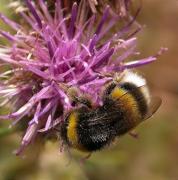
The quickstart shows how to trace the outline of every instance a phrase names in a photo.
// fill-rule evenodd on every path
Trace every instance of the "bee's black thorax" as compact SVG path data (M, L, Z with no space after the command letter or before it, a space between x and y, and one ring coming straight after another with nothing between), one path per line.
M77 130L79 137L79 143L83 145L87 151L95 151L101 149L105 146L109 144L115 136L115 132L113 128L113 122L112 122L108 119L107 113L102 110L104 109L99 108L86 114L84 113L80 114L79 119L80 119L79 124L77 128Z

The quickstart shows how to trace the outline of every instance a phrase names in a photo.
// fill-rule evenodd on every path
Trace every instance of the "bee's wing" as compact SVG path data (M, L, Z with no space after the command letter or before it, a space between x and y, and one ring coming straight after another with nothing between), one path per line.
M157 97L152 97L151 100L149 107L148 113L146 115L144 119L145 120L151 117L152 117L153 114L157 111L160 106L162 102L161 98L156 96Z

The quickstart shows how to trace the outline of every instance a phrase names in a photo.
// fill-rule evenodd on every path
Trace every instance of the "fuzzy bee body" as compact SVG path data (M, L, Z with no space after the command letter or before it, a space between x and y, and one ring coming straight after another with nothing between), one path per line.
M129 73L118 83L112 83L107 86L104 93L103 98L103 105L94 109L84 106L80 108L74 110L67 116L65 121L61 129L61 135L64 141L70 146L80 150L90 152L99 150L110 144L117 137L123 135L131 130L138 125L142 121L150 116L149 112L150 104L150 97L149 92L145 84L146 84L145 80L141 77L131 72L127 72ZM160 105L160 100L157 104L150 113L154 113Z

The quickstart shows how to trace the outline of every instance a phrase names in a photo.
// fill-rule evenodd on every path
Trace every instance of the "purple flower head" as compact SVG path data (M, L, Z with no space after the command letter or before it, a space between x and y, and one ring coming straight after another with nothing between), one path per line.
M102 104L101 97L101 90L104 84L112 80L114 73L120 73L126 69L133 68L147 64L156 60L156 56L152 56L140 60L136 60L129 62L123 62L129 57L138 53L135 49L136 45L136 37L130 36L130 29L134 20L126 25L117 32L113 32L112 29L116 29L115 25L119 22L119 18L110 15L109 6L106 7L100 20L94 15L89 18L80 6L80 9L75 2L73 5L72 10L70 15L66 14L64 9L62 9L60 0L56 0L55 5L55 11L51 13L48 9L46 2L42 0L38 0L34 2L30 0L25 0L28 11L21 11L20 14L28 26L24 26L15 22L0 14L0 19L14 30L16 34L11 34L0 29L1 37L6 38L10 43L6 46L1 45L0 50L0 56L1 66L4 70L0 75L1 79L0 88L0 93L3 100L1 106L9 104L12 108L13 112L7 115L2 115L0 119L12 119L13 125L19 122L30 118L26 132L22 140L21 146L17 152L19 155L30 142L35 138L37 134L43 133L48 131L63 121L64 114L74 108L70 94L67 92L72 88L76 88L78 93L77 96L81 94L86 94L95 106Z

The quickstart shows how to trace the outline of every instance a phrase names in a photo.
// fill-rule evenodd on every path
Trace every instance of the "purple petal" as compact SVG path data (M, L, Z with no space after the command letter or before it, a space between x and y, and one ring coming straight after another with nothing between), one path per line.
M22 140L22 142L20 148L16 150L15 154L17 155L21 155L24 150L32 141L35 137L37 133L39 126L38 128L38 124L33 124L29 126Z
M100 34L101 31L103 26L106 21L107 18L109 14L109 8L111 7L107 6L104 12L101 20L99 24L95 33L95 34L99 35L97 34Z
M70 25L68 31L68 33L69 39L73 38L74 34L75 20L76 22L77 14L77 3L74 3L72 8L71 19Z
M17 31L21 29L21 26L15 22L13 21L12 21L2 14L0 12L0 18L3 22L4 20L4 24L5 23L15 30Z
M31 0L25 0L26 4L34 17L35 18L39 28L42 29L42 23L40 18L38 14L37 13L37 12L31 2Z
M119 71L117 70L121 71L125 69L129 69L139 67L150 63L155 61L157 58L153 57L148 57L150 58L146 58L138 60L133 61L126 63L125 62L122 66L118 67L115 67L114 70L117 71Z
M111 49L102 54L103 55L99 58L98 59L94 65L91 67L94 69L100 68L101 66L106 65L110 58L113 54L114 52L114 48L111 48Z

